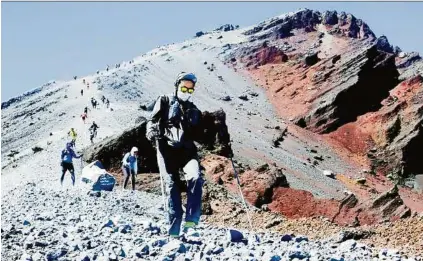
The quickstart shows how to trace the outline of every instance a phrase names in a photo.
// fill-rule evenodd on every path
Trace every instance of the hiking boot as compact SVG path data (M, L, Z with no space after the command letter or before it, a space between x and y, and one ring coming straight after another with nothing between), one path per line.
M187 221L184 226L183 231L184 235L188 237L199 237L199 234L196 227L198 225L195 222Z

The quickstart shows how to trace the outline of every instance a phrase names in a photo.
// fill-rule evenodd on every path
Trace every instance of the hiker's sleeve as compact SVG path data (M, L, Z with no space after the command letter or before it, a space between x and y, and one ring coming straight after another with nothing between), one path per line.
M71 152L72 157L77 158L81 158L82 155L76 155L76 154L72 149Z
M166 100L164 96L160 96L156 101L153 109L150 115L150 117L147 123L146 130L146 135L147 139L151 140L160 135L160 124L162 115Z
M126 153L123 158L122 161L123 165L127 165L127 160L129 156L130 153Z

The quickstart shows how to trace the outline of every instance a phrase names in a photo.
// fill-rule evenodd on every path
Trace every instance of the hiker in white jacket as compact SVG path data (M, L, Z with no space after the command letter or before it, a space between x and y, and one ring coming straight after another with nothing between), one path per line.
M135 190L135 177L137 173L138 169L137 167L138 149L137 147L133 147L130 152L126 153L122 161L122 168L124 176L125 177L123 189L125 189L128 183L129 179L130 175L131 176L132 184L132 190Z

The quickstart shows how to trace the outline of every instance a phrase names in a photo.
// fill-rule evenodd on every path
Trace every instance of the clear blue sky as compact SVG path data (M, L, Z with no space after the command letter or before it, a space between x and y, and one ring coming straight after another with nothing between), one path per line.
M269 17L296 10L303 7L320 11L329 10L346 11L367 22L377 36L385 34L393 45L397 45L406 51L418 51L423 54L423 35L422 31L423 19L423 3L361 2L350 3L346 2L182 2L49 2L2 2L2 43L1 100L4 101L43 84L50 80L68 80L74 75L82 76L94 73L96 70L105 68L106 64L112 64L133 58L159 45L182 41L193 36L197 31L214 29L219 26L226 23L238 24L242 27L255 24Z

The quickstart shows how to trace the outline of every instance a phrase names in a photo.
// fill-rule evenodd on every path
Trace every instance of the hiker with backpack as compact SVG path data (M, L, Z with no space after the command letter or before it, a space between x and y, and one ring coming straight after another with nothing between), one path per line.
M194 141L196 133L198 129L202 113L190 100L195 90L195 86L197 79L194 74L181 72L178 76L174 84L175 89L173 94L160 96L156 101L150 118L147 124L146 136L149 141L156 141L156 145L159 170L162 177L167 197L168 216L169 228L168 232L170 236L175 238L179 237L182 221L183 212L181 198L181 184L179 175L179 171L182 169L185 175L185 179L187 184L187 200L185 222L183 231L187 232L195 227L199 223L201 214L201 204L203 180L201 174L197 151Z
M137 164L138 164L137 160L138 156L138 149L137 147L133 147L130 152L127 152L122 160L122 169L124 176L125 180L124 181L123 189L126 189L130 176L131 178L132 186L132 190L135 190L135 176L136 176L138 172L138 168Z
M106 101L106 105L108 109L110 105L110 102L107 98Z
M68 136L70 136L72 140L71 143L74 147L75 146L77 135L77 134L74 128L71 128L69 132L68 131Z
M76 155L72 147L73 147L71 143L69 142L68 142L65 149L61 151L61 159L62 173L60 181L63 186L63 182L66 171L68 171L71 173L71 177L73 185L74 187L75 183L75 173L72 159L75 158L80 158L84 155Z
M93 143L93 139L97 136L97 130L99 127L95 122L94 120L93 122L89 129L90 133L90 139L91 143Z

